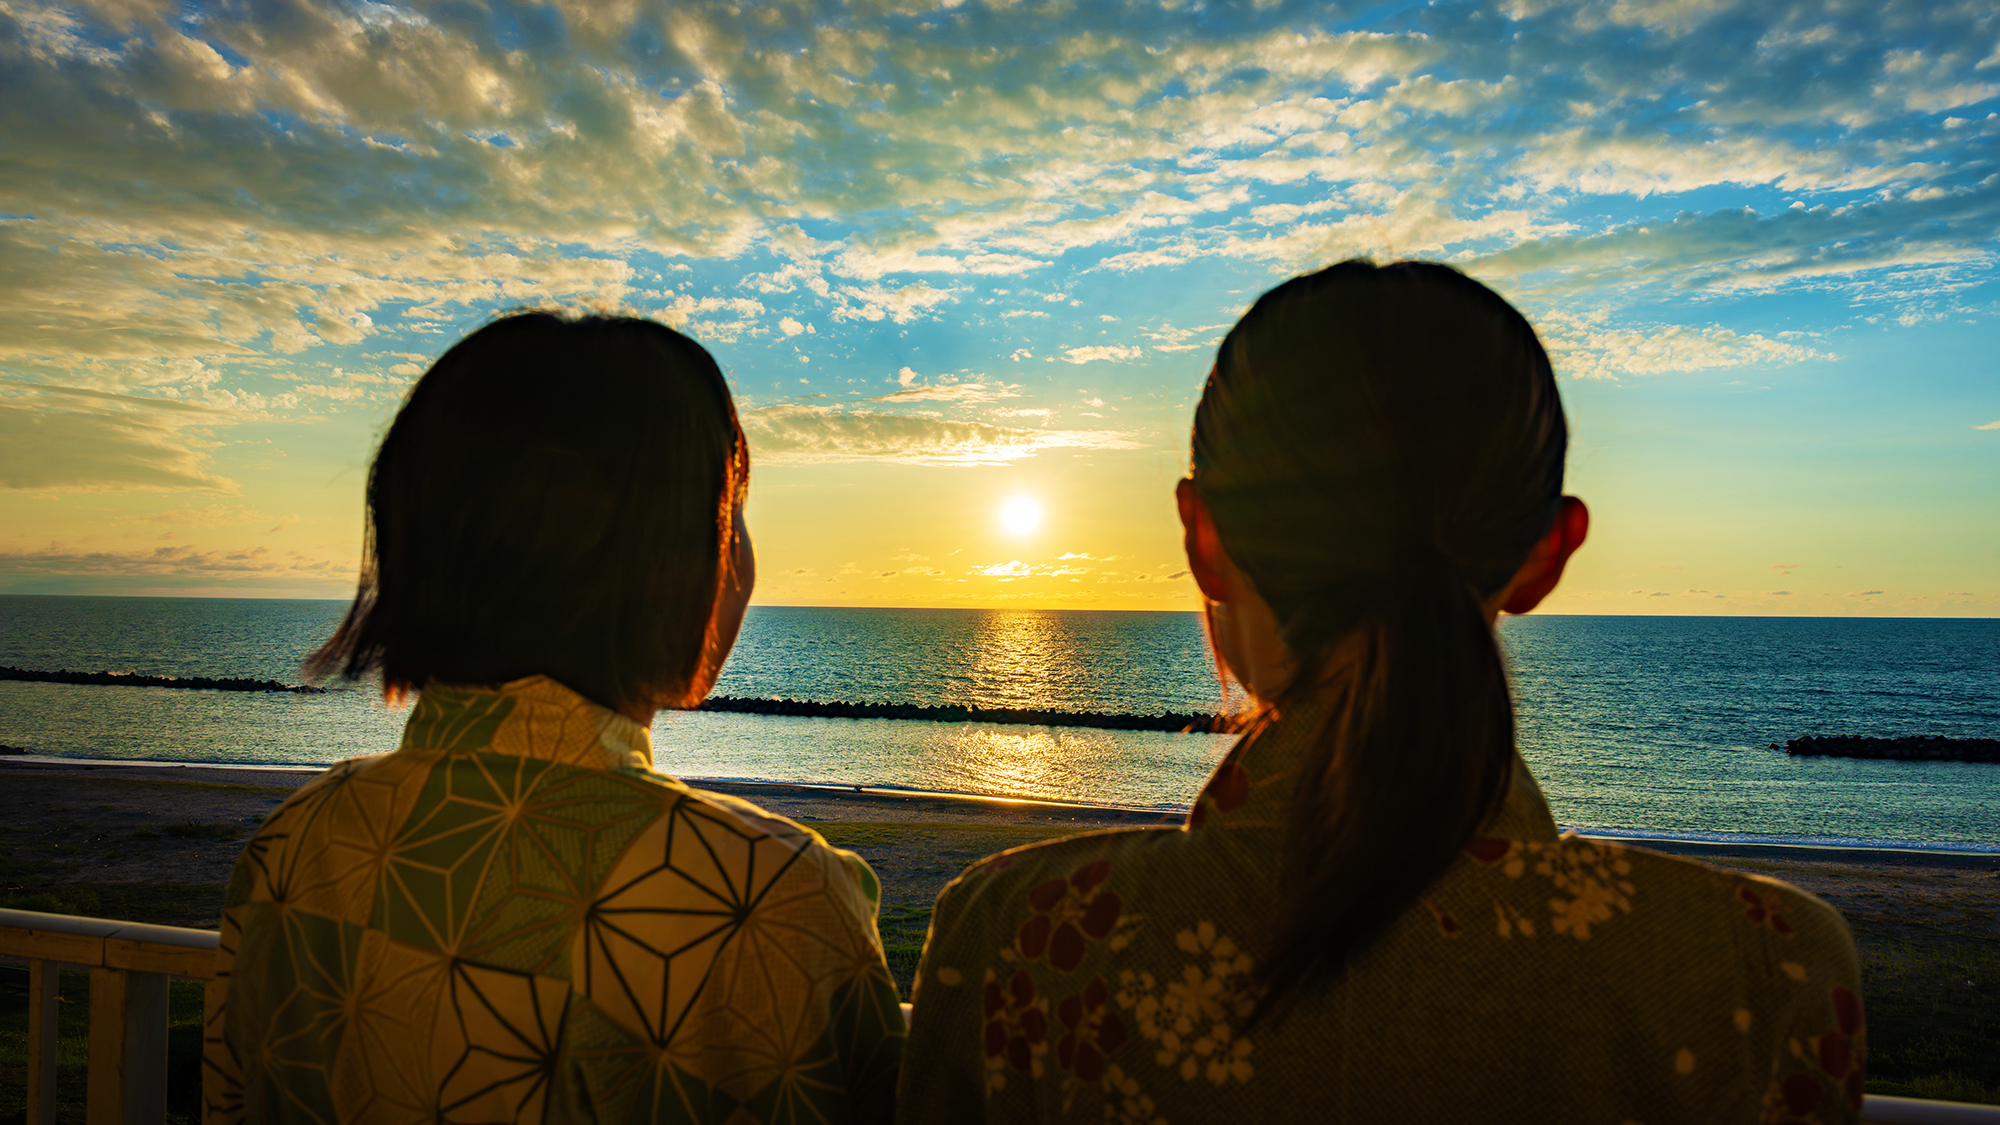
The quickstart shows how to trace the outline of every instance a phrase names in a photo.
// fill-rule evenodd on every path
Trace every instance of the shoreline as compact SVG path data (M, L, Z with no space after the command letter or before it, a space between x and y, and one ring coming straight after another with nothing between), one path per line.
M1179 824L1187 810L1181 806L1135 807L886 787L821 783L687 777L679 779L693 787L747 799L780 815L807 822L856 820L953 822L998 825L1066 825L1078 830ZM1752 840L1626 830L1576 830L1586 838L1688 857L1745 858L2000 870L2000 845L1879 842ZM207 784L294 789L323 772L326 766L253 766L236 764L69 758L46 755L0 755L0 770L14 769L43 775L164 780L171 771L198 771L197 775L170 778Z

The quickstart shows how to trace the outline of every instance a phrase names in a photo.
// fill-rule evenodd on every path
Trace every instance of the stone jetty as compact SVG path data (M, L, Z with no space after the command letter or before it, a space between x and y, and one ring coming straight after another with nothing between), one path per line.
M831 702L711 696L697 708L704 711L824 718L872 719L1056 726L1123 730L1216 733L1228 730L1227 720L1215 714L1165 712L1151 715L1098 712L1078 712L1033 708L992 708L951 705L922 705L835 701Z
M1783 747L1788 754L1796 756L1827 756L1914 761L2000 762L2000 739L1928 737L1905 737L1891 738L1806 736L1787 741Z
M105 671L87 672L66 670L49 671L0 666L0 680L103 686L154 687L173 689L308 694L322 694L328 689L310 685L290 685L275 681L237 677L215 678L198 676L184 677L140 675Z

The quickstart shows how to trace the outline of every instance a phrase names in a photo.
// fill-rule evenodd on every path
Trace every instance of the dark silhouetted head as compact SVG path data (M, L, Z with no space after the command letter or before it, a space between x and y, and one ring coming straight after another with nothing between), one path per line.
M704 348L669 328L643 319L531 312L505 317L473 333L447 351L413 387L377 452L367 489L368 537L357 597L339 631L308 662L311 672L357 678L377 671L391 697L434 683L489 685L543 673L608 707L691 706L713 681L717 596L731 576L748 467L746 444L723 375Z
M1269 605L1300 671L1275 703L1278 713L1310 703L1325 716L1299 782L1285 857L1290 894L1263 966L1275 995L1302 976L1338 969L1412 904L1505 797L1513 758L1513 713L1505 674L1486 612L1550 528L1561 503L1567 431L1549 360L1525 318L1486 287L1441 264L1350 261L1285 283L1264 295L1225 338L1195 417L1191 479L1229 556Z

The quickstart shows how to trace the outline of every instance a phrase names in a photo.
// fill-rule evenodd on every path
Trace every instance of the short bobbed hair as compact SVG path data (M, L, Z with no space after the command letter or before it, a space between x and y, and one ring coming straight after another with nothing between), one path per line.
M747 448L728 387L714 360L699 344L664 326L644 319L528 312L497 319L453 346L414 384L376 453L368 481L366 542L356 598L337 632L307 661L308 672L353 680L377 673L392 700L431 684L492 685L542 673L607 707L693 705L703 685L720 591L736 555L736 519L748 481Z

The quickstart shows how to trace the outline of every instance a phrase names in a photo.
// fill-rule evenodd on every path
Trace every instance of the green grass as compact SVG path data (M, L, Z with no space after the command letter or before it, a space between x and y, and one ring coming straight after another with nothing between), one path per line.
M0 886L0 908L36 911L180 926L212 925L222 912L225 887L218 883L119 883L49 882L28 885Z
M161 831L167 836L182 839L229 841L237 840L243 832L243 824L217 823L200 823L190 821L166 827Z
M1866 942L1861 945L1864 993L1869 1027L1871 1092L2000 1104L2000 944L1988 941Z
M929 928L932 912L931 907L887 906L881 910L878 921L889 969L896 983L900 997L905 1001L910 1000L915 976Z
M169 981L168 1080L168 1123L194 1125L200 1117L201 1043L203 1017L203 983L177 979ZM57 1121L64 1123L84 1123L88 1043L89 977L84 972L62 972L58 1011L57 1092ZM23 995L0 996L0 1124L25 1121L28 1032L28 1003Z

